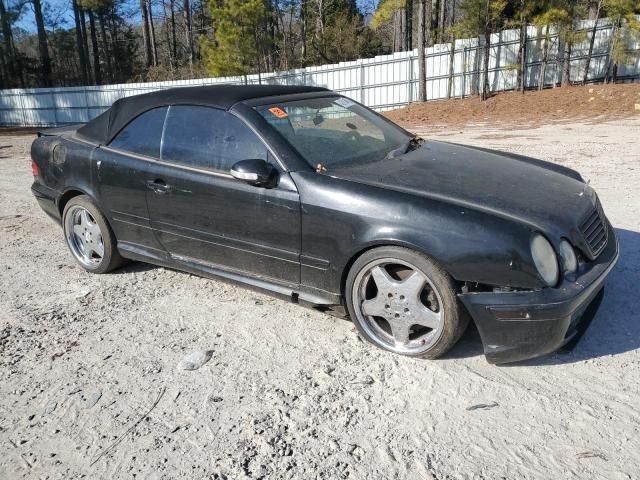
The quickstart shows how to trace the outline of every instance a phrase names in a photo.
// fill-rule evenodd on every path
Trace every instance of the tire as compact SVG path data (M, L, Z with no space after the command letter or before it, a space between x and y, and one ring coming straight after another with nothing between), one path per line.
M68 247L77 263L88 272L99 274L107 273L121 266L124 262L117 249L117 242L113 232L104 216L88 196L80 195L69 200L65 206L63 213L62 222L65 239Z
M345 297L349 313L361 336L378 347L407 356L432 359L443 355L460 339L468 324L469 316L458 300L453 279L429 257L403 247L388 246L371 249L360 256L351 267L346 280Z

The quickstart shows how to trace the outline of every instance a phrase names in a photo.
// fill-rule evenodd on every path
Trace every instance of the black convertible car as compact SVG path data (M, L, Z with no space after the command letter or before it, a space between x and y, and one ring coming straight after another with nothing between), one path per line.
M471 316L479 331L488 361L498 364L546 354L570 342L595 313L603 297L603 281L618 259L618 242L594 192L574 170L523 156L420 139L362 105L326 89L312 87L227 85L172 89L118 100L109 110L83 126L44 130L32 144L33 192L44 211L62 224L67 245L78 263L89 272L106 273L128 258L232 280L325 310L343 304L363 337L380 347L405 355L433 358L447 352L461 336Z

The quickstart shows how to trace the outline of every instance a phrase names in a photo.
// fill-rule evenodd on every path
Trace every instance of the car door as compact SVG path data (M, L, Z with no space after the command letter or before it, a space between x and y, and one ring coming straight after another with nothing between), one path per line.
M164 248L175 257L267 278L288 284L298 284L300 275L300 205L297 189L286 172L281 171L278 185L272 188L254 186L233 178L229 173L232 165L241 160L256 159L271 160L266 146L243 121L227 111L203 106L170 106L165 122L160 161L154 173L146 178L149 185L147 200L152 226Z
M102 146L96 149L94 155L101 205L109 220L121 248L163 250L153 232L149 221L146 197L147 189L145 183L160 155L160 144L167 106L150 110L138 116L125 126L107 146Z

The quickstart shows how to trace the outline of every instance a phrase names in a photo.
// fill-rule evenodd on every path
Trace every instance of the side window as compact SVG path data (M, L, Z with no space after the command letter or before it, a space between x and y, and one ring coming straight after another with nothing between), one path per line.
M157 158L160 158L160 146L163 128L167 107L160 107L148 111L133 119L127 126L123 128L111 142L109 146L120 149L125 151Z
M251 159L262 159L267 160L267 148L260 140L240 119L225 111L209 107L187 106L171 106L167 118L162 146L161 159L167 161L193 167L228 173L233 164L240 160Z

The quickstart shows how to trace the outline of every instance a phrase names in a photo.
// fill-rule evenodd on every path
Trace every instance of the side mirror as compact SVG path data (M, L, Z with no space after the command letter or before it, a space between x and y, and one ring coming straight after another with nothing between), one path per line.
M230 174L236 179L241 180L249 184L257 186L269 186L274 184L277 176L277 171L271 164L264 160L260 159L250 159L237 162L231 167Z

